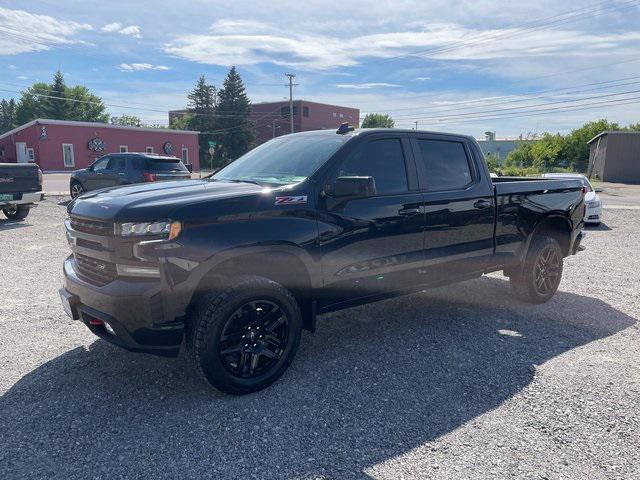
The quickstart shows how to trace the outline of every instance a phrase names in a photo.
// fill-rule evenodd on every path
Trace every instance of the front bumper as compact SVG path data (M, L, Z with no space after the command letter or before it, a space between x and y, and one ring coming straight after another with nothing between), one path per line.
M66 311L73 319L82 321L93 333L107 341L131 351L151 353L163 356L176 356L179 352L184 333L184 323L180 321L164 322L164 316L160 282L156 280L134 281L116 280L104 286L97 286L84 281L77 273L74 258L71 256L64 261L64 288L60 290L63 303L67 305ZM105 323L113 330L111 334Z

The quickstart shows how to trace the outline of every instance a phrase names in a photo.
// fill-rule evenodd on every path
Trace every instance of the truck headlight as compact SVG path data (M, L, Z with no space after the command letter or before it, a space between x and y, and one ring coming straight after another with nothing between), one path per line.
M165 237L170 240L178 237L182 229L181 221L156 221L154 222L128 222L116 224L116 234L124 237L143 236L158 236Z
M601 202L599 201L592 201L587 203L588 208L597 208L601 206Z

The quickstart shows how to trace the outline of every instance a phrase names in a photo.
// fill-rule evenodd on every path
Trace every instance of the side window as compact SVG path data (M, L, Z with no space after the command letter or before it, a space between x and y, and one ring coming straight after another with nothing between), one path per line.
M121 156L114 156L112 157L111 157L108 163L107 170L115 172L124 172L125 170L125 158Z
M428 140L424 140L418 139L417 141L425 168L427 177L427 185L429 190L449 190L463 188L469 184L473 179L468 158L463 143L454 141Z
M99 172L107 170L107 166L111 157L107 156L108 157L103 157L99 159L93 164L92 169L95 172Z
M377 194L384 194L402 193L408 191L407 175L404 155L400 139L382 139L369 142L363 145L350 155L341 165L336 176L372 176L375 181Z

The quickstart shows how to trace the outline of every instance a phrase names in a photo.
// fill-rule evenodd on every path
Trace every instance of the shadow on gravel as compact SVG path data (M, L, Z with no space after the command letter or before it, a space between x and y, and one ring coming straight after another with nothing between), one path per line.
M17 229L27 227L31 225L23 221L17 221L5 219L0 219L0 232Z
M26 375L0 399L0 477L40 477L295 478L363 478L365 469L428 442L499 406L531 382L536 366L578 346L609 336L634 324L636 320L597 299L561 292L547 305L529 306L510 300L506 281L494 278L484 278L455 286L382 302L321 317L318 334L305 335L297 358L289 372L271 388L250 396L232 397L215 393L194 374L184 359L171 360L124 352L101 341L67 352Z
M589 224L585 224L585 230L588 231L610 231L613 229L605 223L601 223L597 225Z

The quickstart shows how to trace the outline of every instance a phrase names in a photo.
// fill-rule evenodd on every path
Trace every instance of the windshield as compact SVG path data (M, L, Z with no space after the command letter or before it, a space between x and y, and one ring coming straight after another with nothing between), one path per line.
M349 136L336 136L315 135L311 136L283 136L272 140L250 151L211 177L214 180L236 180L281 185L297 183L303 181L316 171L323 163L345 143L349 140Z

